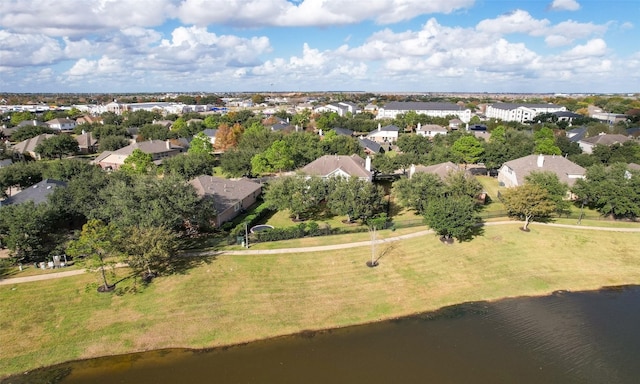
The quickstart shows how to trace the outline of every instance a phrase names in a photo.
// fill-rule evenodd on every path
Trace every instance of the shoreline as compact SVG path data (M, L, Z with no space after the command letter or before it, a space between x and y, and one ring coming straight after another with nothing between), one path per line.
M544 294L508 296L490 300L467 301L443 306L434 310L423 311L407 315L396 316L362 323L311 330L299 330L293 333L282 334L264 338L254 339L227 344L199 348L187 347L170 347L135 351L118 354L112 354L71 360L47 366L43 366L5 376L0 376L0 381L11 379L28 378L32 374L36 375L51 372L77 364L105 359L132 357L137 360L142 355L156 353L160 354L172 352L185 353L207 353L244 347L250 344L268 342L280 339L293 338L312 338L318 335L330 334L335 331L344 330L351 328L362 327L394 321L402 321L414 318L426 318L426 320L438 320L446 316L447 311L457 307L477 305L484 303L495 303L505 300L536 298L552 296L558 294L603 293L613 290L640 289L640 282L636 284L626 284L614 286L602 286L598 288L582 290L555 290Z
M484 235L473 241L444 247L433 234L395 243L378 268L369 269L363 264L372 257L368 247L353 248L346 252L331 251L293 254L226 257L198 260L187 273L158 278L140 294L99 296L90 287L96 276L85 274L76 277L0 287L0 311L7 314L0 335L6 341L0 377L34 370L36 361L47 367L60 365L61 356L70 361L170 349L209 350L299 334L322 332L414 316L469 302L489 302L523 296L544 296L563 290L574 292L640 284L640 257L637 253L637 234L625 231L603 232L536 226L527 235L517 230L518 222L510 222L514 225L488 226ZM16 302L28 302L30 306L14 306Z

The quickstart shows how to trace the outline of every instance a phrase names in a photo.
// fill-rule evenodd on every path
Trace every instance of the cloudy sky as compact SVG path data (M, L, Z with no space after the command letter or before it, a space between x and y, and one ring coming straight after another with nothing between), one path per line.
M636 0L0 0L0 92L187 92L256 91L485 92L640 92L640 1Z

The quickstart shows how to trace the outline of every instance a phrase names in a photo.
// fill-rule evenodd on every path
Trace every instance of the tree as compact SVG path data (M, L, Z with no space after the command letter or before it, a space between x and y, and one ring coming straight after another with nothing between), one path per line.
M215 147L217 149L223 151L236 147L242 135L243 129L241 125L237 123L230 127L227 123L223 123L218 126L218 130L216 134Z
M251 159L252 173L260 174L287 171L293 169L295 162L293 158L293 153L291 147L283 140L276 141L265 151L256 155Z
M525 177L525 182L529 184L533 184L545 189L548 193L550 198L554 203L556 207L556 214L561 215L570 213L571 202L566 199L569 188L567 184L561 182L555 173L548 171L539 172L535 170Z
M603 215L610 215L616 218L629 218L634 219L640 216L640 172L636 171L628 170L626 164L618 163L608 167L598 164L587 168L585 179L578 179L575 184L572 190L580 199L587 202L588 206L598 210Z
M135 226L127 229L121 243L121 248L126 257L127 264L136 271L143 274L146 279L150 279L156 272L167 269L170 260L178 250L178 244L176 234L167 228L161 227L139 227Z
M55 224L56 212L47 204L40 204L36 205L32 202L26 202L21 204L4 206L0 208L0 242L6 245L12 252L12 257L18 261L24 262L43 261L55 247L57 244L57 240L55 236L56 225Z
M445 179L445 195L453 197L461 197L465 196L474 199L478 196L483 189L482 184L474 177L463 171L450 172Z
M189 180L197 176L204 175L212 175L214 171L215 161L214 157L207 153L193 153L189 152L189 153L164 159L162 164L165 174L179 175L186 180Z
M346 179L340 177L336 178L332 178L329 183L329 192L327 205L331 212L340 215L346 215L348 223L358 219L372 218L383 208L383 198L384 194L382 188L370 182L353 177Z
M430 199L443 196L444 192L444 184L438 176L434 174L420 172L413 175L411 179L407 178L402 178L394 183L393 192L402 206L413 209L419 214L423 214L425 208Z
M454 142L451 148L453 154L460 158L465 164L472 164L477 162L481 157L484 152L484 148L479 140L474 136L469 135L465 135Z
M269 207L280 210L288 209L297 222L304 216L308 216L319 210L320 203L327 197L327 187L325 182L321 179L317 177L313 177L307 178L295 176L287 176L275 180L269 183L268 187L264 195L264 201Z
M42 180L42 168L40 162L18 162L6 167L0 168L0 196L4 196L8 188L15 187L23 189L39 182Z
M26 126L23 126L17 129L11 136L12 141L19 142L35 137L42 134L54 134L55 131L45 126L37 126L30 125Z
M423 215L427 224L439 235L443 237L443 240L448 241L453 237L459 241L463 241L471 238L481 220L476 210L476 206L475 202L471 197L465 196L458 196L454 197L440 197L430 200L425 209Z
M114 151L129 145L129 140L123 136L119 136L112 135L108 136L104 136L100 138L99 143L99 152L110 151Z
M109 284L106 274L106 270L107 266L114 266L118 261L115 238L117 231L114 227L99 220L90 220L82 227L82 231L78 239L71 241L68 245L66 251L68 255L75 257L84 257L93 262L100 272L103 284L98 290L102 292L111 291L115 285Z
M152 155L144 152L137 148L132 151L132 153L124 160L124 164L120 168L123 172L131 174L147 174L151 172L155 167Z
M194 136L190 144L188 151L189 154L209 154L213 152L213 145L208 136L204 132L200 132Z
M35 148L35 152L44 157L61 159L63 155L70 155L79 152L79 146L77 141L71 136L64 134L60 134L44 140Z
M431 149L432 145L430 139L425 136L419 135L403 134L405 135L400 135L397 141L397 145L403 153L409 153L421 155L428 153Z
M509 215L518 217L525 220L522 230L527 231L529 223L534 220L549 217L555 211L556 207L548 192L540 186L533 184L524 184L524 185L513 188L506 191L502 194L501 198L509 214Z
M176 138L177 136L166 127L162 125L156 124L146 124L140 128L139 133L140 138L137 140L161 140L165 141L171 138Z

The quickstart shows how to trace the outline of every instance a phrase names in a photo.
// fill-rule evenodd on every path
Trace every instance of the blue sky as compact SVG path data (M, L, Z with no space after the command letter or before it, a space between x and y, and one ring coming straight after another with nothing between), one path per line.
M502 92L619 93L640 92L640 0L227 0L0 0L0 92L93 92L358 91L381 92Z

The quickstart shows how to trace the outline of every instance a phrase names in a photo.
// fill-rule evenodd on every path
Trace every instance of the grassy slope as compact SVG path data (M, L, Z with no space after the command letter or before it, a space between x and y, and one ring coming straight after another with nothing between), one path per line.
M306 330L343 326L411 314L466 301L491 300L509 296L545 294L560 289L578 290L593 289L609 285L640 284L640 255L637 251L638 233L618 233L564 229L533 225L530 233L522 233L515 224L485 228L485 235L470 242L448 246L442 244L432 235L379 247L378 252L387 252L376 269L364 267L370 256L370 248L366 247L323 253L258 256L222 256L212 260L204 260L186 273L157 279L142 293L121 296L97 293L87 285L97 280L90 274L62 279L0 287L0 376L72 359L168 347L205 347L229 344Z

